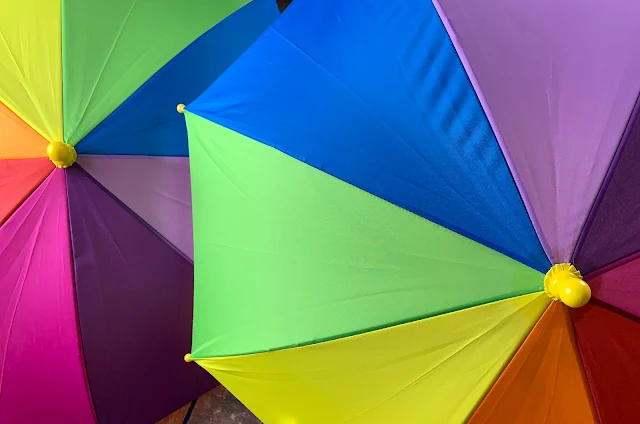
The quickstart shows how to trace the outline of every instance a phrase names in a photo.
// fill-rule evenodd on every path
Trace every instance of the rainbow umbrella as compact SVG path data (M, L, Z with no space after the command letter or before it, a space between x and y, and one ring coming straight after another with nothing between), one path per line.
M190 358L210 372L267 424L482 423L638 423L640 391L640 127L636 103L640 88L640 2L632 0L411 0L400 1L298 0L203 94L187 108L186 118L190 141L196 264L193 344Z
M175 113L176 103L192 101L257 38L278 15L275 1L145 0L19 0L0 0L0 267L0 424L78 423L151 424L216 385L208 373L185 364L181 357L190 345L193 287L191 212L186 129L182 117Z

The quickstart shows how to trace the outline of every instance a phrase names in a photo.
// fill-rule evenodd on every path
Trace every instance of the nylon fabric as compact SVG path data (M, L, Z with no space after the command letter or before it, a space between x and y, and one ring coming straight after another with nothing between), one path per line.
M191 194L189 164L189 159L185 157L108 156L95 155L89 156L80 155L77 162L96 180L188 258L193 261L193 239L191 205Z
M0 101L8 106L15 113L48 140L62 141L62 89L61 38L61 0L0 0L0 86Z
M436 317L329 342L292 349L242 356L197 360L198 364L210 372L264 422L317 424L336 423L366 424L411 423L463 423L548 305L550 299L544 294L537 293L509 299Z
M640 170L638 166L640 162L640 97L635 110L630 119L627 135L623 139L619 159L612 164L610 179L602 188L602 198L587 229L582 245L576 254L575 263L583 272L590 272L640 251L640 201Z
M85 378L76 311L67 204L64 172L56 169L0 229L0 323L0 385L2 392L0 399L0 422L20 424L35 423L68 424L87 424L96 423Z
M576 334L576 338L591 390L595 406L601 423L636 423L638 418L637 402L640 397L640 331L640 322L617 313L601 304L591 302L583 307L570 311Z
M484 112L444 27L430 1L410 0L403 2L372 0L365 5L358 2L328 0L323 2L303 1L295 3L267 30L227 72L188 108L191 112L284 152L308 164L408 210L501 252L542 272L550 267Z
M10 215L27 199L54 169L54 166L49 159L0 160L0 227Z
M273 0L253 0L212 28L172 59L128 98L75 147L80 154L113 154L169 156L188 156L187 133L183 117L176 113L176 105L190 103L200 94L245 51L279 14L276 4Z
M250 0L231 0L221 1L199 0L185 0L178 2L171 0L112 0L108 1L64 0L62 4L62 43L64 102L64 140L72 145L76 144L154 74L186 47L200 36Z
M474 1L434 0L450 30L450 34L489 116L523 196L530 204L553 263L569 262L581 230L614 155L640 88L640 57L637 53L640 37L637 27L640 16L640 3L634 0L567 0L563 1L501 0Z
M187 125L190 137L195 257L195 288L193 357L223 356L271 350L332 339L540 290L543 282L542 274L490 249L341 181L265 145L187 112Z
M134 215L126 209L77 165L66 169L69 203L69 218L74 259L78 313L88 380L92 393L99 424L142 423L156 422L214 387L215 381L203 371L183 361L183 356L189 349L193 299L193 266Z
M604 302L638 317L640 317L640 254L630 256L590 275L587 275L585 279L591 288L593 297Z
M45 139L9 109L4 104L0 103L0 160L5 159L16 159L46 157L46 153L47 143Z
M597 419L591 403L587 380L583 376L579 355L574 339L568 308L560 302L551 302L548 308L527 337L478 408L471 417L467 424L598 424Z

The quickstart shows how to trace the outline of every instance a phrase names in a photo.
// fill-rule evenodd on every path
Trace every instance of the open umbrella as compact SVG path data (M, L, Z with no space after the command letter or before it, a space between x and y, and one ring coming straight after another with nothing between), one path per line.
M195 313L191 359L209 371L267 424L406 423L637 423L640 394L640 219L640 126L634 106L640 91L640 2L629 0L477 0L402 1L298 0L201 96L187 107L186 119L190 140L195 246Z
M182 117L174 112L176 103L193 101L278 15L275 1L143 0L91 1L0 0L0 272L0 424L66 423L153 423L216 385L208 373L183 363L182 356L190 344L193 286L191 213L186 129Z

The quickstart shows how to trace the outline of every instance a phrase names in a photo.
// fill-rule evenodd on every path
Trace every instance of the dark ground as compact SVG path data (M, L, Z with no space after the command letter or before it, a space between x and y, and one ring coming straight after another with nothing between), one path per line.
M281 12L293 1L291 0L277 0L277 3L279 7Z
M194 404L185 406L157 424L261 424L261 422L249 411L232 395L225 388L220 386L219 387L200 397Z

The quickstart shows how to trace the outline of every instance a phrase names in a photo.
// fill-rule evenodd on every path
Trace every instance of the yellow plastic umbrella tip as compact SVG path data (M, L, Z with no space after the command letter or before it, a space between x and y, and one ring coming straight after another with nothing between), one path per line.
M185 109L185 105L183 104L178 104L176 110L177 108L178 113L179 113L183 114Z
M47 147L47 155L52 162L59 168L65 168L69 167L74 164L77 158L77 154L73 146L59 141L51 141Z
M193 362L193 358L192 360L191 355L192 354L188 353L184 355L184 361L188 363Z
M555 264L547 273L545 277L544 284L545 291L552 299L557 300L572 308L578 308L584 306L591 299L591 290L587 283L583 281L581 273L572 264Z

